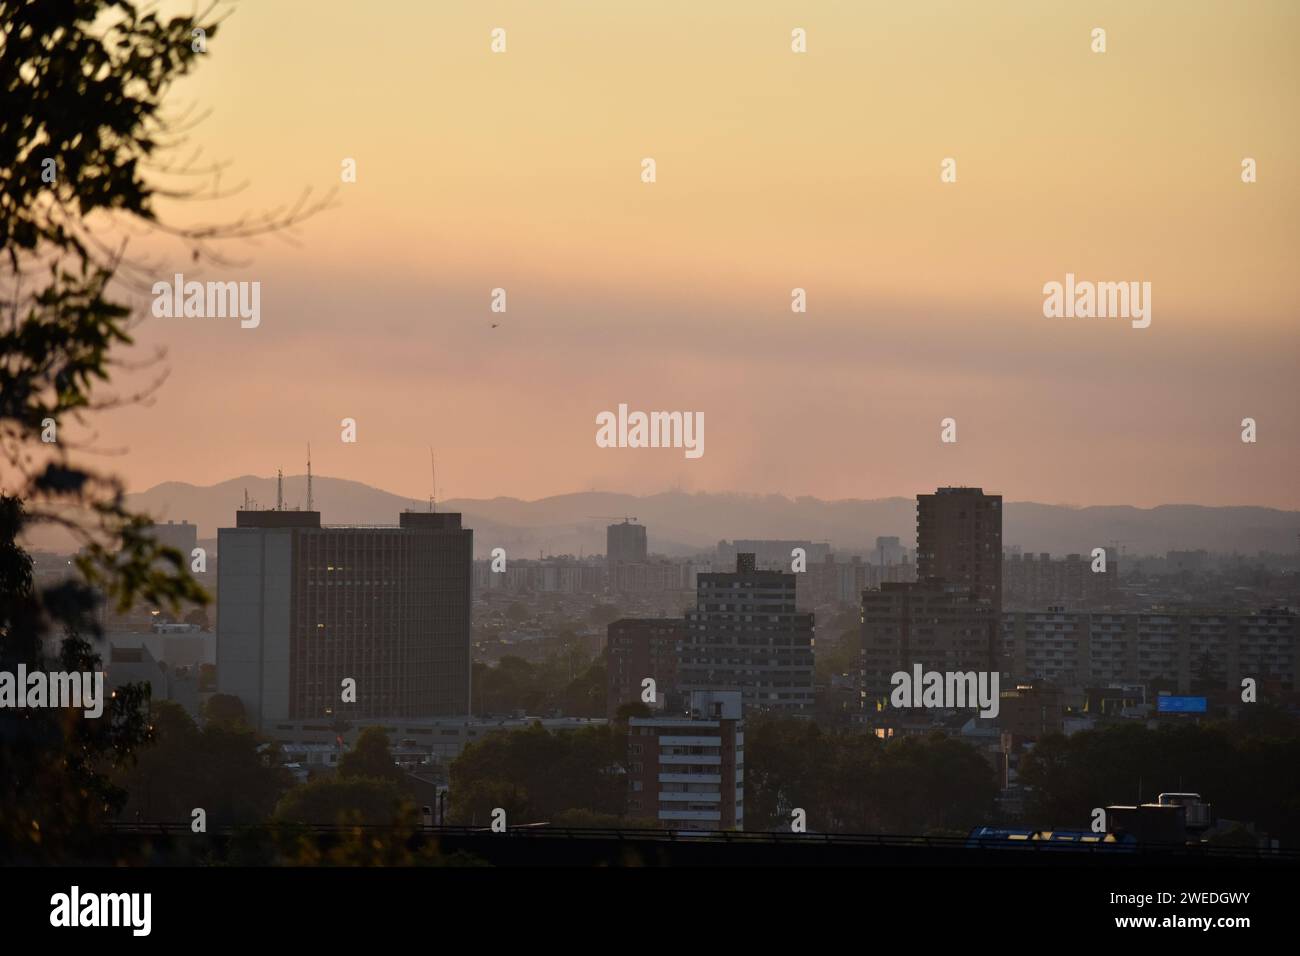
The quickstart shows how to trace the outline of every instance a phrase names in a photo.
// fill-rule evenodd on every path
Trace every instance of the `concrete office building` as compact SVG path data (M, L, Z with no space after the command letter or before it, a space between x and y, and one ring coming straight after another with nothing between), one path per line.
M319 511L237 511L236 527L219 529L217 664L219 691L241 698L254 728L262 729L276 721L322 718L418 718L469 713L472 530L462 528L460 514L404 512L397 527L321 527ZM355 680L355 703L342 700L343 680Z
M744 827L743 727L741 693L733 691L696 691L691 694L689 713L680 717L630 718L628 729L628 815L632 817L653 817L665 829L716 830L738 830Z
M796 573L756 570L753 554L738 554L736 572L698 574L696 609L686 613L686 636L679 665L679 680L682 691L725 689L741 691L745 710L764 709L811 713L814 703L813 676L813 614L796 611Z

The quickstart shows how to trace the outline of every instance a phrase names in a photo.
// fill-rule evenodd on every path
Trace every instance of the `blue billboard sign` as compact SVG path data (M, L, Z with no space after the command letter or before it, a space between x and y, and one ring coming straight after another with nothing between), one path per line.
M1207 701L1206 697L1184 696L1171 696L1167 695L1157 697L1157 713L1205 713L1207 709Z

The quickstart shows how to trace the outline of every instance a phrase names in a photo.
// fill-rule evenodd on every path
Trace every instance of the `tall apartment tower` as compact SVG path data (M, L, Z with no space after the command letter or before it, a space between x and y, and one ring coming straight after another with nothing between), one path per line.
M619 564L646 563L648 553L646 529L644 525L634 524L628 519L620 523L607 526L607 537L606 560L611 568Z
M985 495L981 488L947 487L917 497L917 579L938 578L965 589L978 599L989 601L999 614L1002 606L1002 496Z
M398 527L321 527L319 511L237 511L236 527L219 529L217 653L218 690L241 698L252 726L260 730L280 721L322 718L419 718L469 713L472 552L472 530L462 528L458 513L402 513ZM343 700L343 681L355 680L355 702Z
M693 691L688 714L682 716L629 719L628 726L628 814L632 817L653 817L661 828L680 830L744 830L743 728L741 694L734 691Z
M796 611L796 574L780 571L756 570L753 553L739 553L736 572L698 574L696 609L685 614L686 634L678 669L680 690L740 690L745 709L811 713L814 704L813 675L813 614Z
M884 582L879 588L862 591L862 640L860 690L863 707L870 709L888 697L893 672L910 670L918 663L927 671L992 671L998 669L1001 621L1002 521L1001 496L985 495L982 489L951 487L917 496L917 582L907 583Z

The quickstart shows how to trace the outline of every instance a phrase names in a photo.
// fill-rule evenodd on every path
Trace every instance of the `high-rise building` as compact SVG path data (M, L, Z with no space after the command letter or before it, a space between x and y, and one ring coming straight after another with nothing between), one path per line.
M980 488L946 487L917 497L916 582L883 582L879 589L862 591L862 649L861 696L866 709L888 697L893 673L911 671L917 663L930 672L993 672L998 670L1002 582L1002 496L985 495Z
M754 554L738 554L736 572L698 574L696 608L685 615L687 632L679 665L679 683L682 690L740 689L746 710L763 709L810 713L813 707L814 615L796 611L796 573L755 569Z
M966 589L980 599L989 601L1000 614L1002 604L1002 499L1000 495L985 495L980 488L947 487L917 497L917 579L937 578Z
M606 559L611 568L623 563L646 563L648 553L646 528L625 518L623 522L607 526L607 538Z
M743 732L741 693L734 691L698 691L691 693L689 714L682 716L629 719L628 731L628 782L627 809L629 817L653 817L661 827L672 829L738 830L744 827Z
M879 589L862 591L862 697L867 708L889 696L893 673L910 672L917 663L926 671L953 672L997 672L999 648L995 636L999 619L990 603L974 598L965 588L935 579L912 583L883 583Z
M472 530L462 528L459 513L402 513L398 527L321 527L319 511L237 511L236 527L220 529L217 642L218 690L241 698L254 728L268 728L273 722L319 718L416 718L469 713ZM355 681L355 701L344 699L344 680Z
M685 623L681 618L649 618L645 619L620 619L607 626L607 716L612 720L622 704L642 701L644 679L654 679L656 702L651 707L657 710L676 691L679 648L685 636Z

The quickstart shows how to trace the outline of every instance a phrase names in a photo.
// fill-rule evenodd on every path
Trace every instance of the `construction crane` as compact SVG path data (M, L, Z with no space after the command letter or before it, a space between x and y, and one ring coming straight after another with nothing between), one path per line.
M640 520L635 516L585 516L591 520L618 520L620 517L624 523L634 522Z

